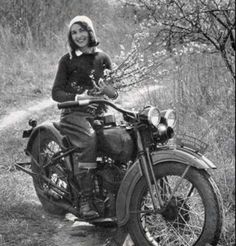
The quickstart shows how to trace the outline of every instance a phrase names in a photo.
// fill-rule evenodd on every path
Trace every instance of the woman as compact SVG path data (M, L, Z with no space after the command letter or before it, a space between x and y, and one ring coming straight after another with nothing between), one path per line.
M105 84L102 79L105 69L111 69L111 62L109 56L97 48L98 43L96 37L92 22L87 16L77 16L71 20L69 25L68 40L69 52L60 59L58 69L52 90L52 96L53 100L60 102L90 98L94 96L107 96L113 99L117 97L116 91L110 86ZM65 109L62 113L60 123L62 134L68 136L72 144L78 147L78 153L76 153L76 159L74 169L74 173L81 190L80 214L85 218L89 219L98 217L98 213L91 208L91 201L93 189L92 169L97 168L96 159L96 134L91 124L95 115L105 111L104 107L96 105L91 105L78 109Z

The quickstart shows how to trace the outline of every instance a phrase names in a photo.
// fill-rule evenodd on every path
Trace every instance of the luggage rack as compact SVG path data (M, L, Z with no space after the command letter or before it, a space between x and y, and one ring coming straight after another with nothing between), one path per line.
M199 153L203 155L206 151L209 145L199 139L189 135L183 134L179 134L176 136L175 143L175 144L183 148L190 149L197 153Z

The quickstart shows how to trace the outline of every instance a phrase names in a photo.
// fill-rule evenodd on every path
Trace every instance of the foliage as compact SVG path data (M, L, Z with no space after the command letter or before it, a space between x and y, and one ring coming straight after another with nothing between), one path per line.
M132 38L131 23L124 23L121 12L122 11L117 4L110 4L108 0L69 0L40 0L36 1L32 0L14 0L10 1L6 0L0 0L0 23L3 28L9 30L12 35L12 39L10 39L10 44L11 48L18 49L30 48L31 49L45 48L49 51L58 52L61 50L62 55L65 51L67 36L67 26L70 20L77 15L86 15L90 17L94 24L96 32L101 43L101 47L105 49L111 55L117 54L117 52L120 48L120 43L129 44L129 40Z
M133 8L136 15L141 15L146 26L157 28L153 35L154 41L158 40L158 42L162 41L162 43L168 50L172 51L173 48L184 44L195 43L204 44L210 47L211 51L220 53L227 67L234 78L235 78L235 68L234 64L235 52L235 3L231 0L220 1L216 0L212 1L196 0L187 1L181 0L163 0L159 1L143 0L133 1L135 0L121 0L126 6Z
M158 51L158 50L154 53L146 51L146 54L139 44L134 42L131 51L124 55L122 52L119 58L121 61L118 65L114 64L112 70L106 74L106 79L108 83L112 83L115 88L119 90L129 90L130 87L137 87L150 84L159 84L161 80L169 74L169 70L163 68L167 63L169 61L169 57L166 53L166 51Z

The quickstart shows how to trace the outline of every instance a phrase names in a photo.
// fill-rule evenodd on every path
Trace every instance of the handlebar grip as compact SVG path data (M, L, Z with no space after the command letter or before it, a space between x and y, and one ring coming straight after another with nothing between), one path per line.
M57 105L59 110L60 109L70 108L74 107L85 106L89 104L91 100L89 99L81 99L83 100L75 101L70 101L59 103Z
M77 106L79 106L78 102L76 101L68 101L66 102L59 103L57 104L58 108L58 109L62 109L69 108Z

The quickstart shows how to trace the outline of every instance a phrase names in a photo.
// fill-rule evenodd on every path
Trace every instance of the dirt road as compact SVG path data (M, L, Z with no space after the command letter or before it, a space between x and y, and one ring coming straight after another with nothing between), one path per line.
M103 246L106 240L107 239L114 236L117 232L117 228L107 227L103 227L95 226L91 224L85 222L81 222L77 220L78 218L71 214L67 214L64 219L56 219L55 225L57 228L56 232L53 237L53 243L58 246ZM134 246L132 241L128 235L123 245L124 246Z
M78 222L75 222L75 223L63 220L58 220L57 226L58 226L56 235L55 233L53 237L53 242L58 246L66 246L64 245L71 246L102 246L107 238L115 234L116 229L108 228L103 228L95 226L90 224ZM126 243L125 245L131 245Z

